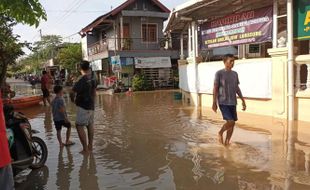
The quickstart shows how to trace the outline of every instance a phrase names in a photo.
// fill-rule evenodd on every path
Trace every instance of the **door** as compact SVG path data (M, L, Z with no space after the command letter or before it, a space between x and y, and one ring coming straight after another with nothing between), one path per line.
M131 44L132 46L133 41L130 37L130 28L128 23L124 23L126 24L123 24L123 49L128 50L132 49L131 48Z

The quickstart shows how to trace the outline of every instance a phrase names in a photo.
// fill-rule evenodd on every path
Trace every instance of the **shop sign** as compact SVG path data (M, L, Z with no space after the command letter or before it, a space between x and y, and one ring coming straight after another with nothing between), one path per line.
M310 38L310 1L308 0L295 0L294 3L294 38L300 40L309 40Z
M259 43L273 40L272 39L272 17L273 13L272 11L272 7L266 7L264 8L258 9L234 14L202 24L200 26L201 37L202 43L202 49L207 49L220 47L240 45L240 44Z
M169 57L136 57L135 60L135 68L171 68L171 58Z
M93 60L90 64L93 72L94 71L101 71L102 69L102 61L100 60L96 60L94 62Z
M122 68L121 67L121 60L119 55L117 56L112 56L111 59L112 70L114 73L118 73L121 72Z
M134 61L132 57L121 57L121 65L124 66L130 66L134 64Z

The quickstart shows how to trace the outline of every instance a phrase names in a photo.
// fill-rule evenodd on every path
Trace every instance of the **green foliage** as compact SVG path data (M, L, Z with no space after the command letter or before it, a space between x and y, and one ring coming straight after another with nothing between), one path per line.
M59 50L56 58L58 63L66 69L70 70L68 71L75 70L76 64L82 60L82 53L81 44L77 43L73 44L68 44Z
M152 86L149 83L144 75L135 75L132 80L132 87L134 91L141 91L148 90L152 90Z
M62 37L58 35L46 35L42 36L41 40L34 43L33 50L34 54L36 54L40 59L47 60L54 58L57 54L58 48L61 46L62 42Z
M0 14L3 14L7 16L16 20L17 22L30 25L31 26L35 26L37 27L42 19L44 20L48 19L45 11L39 1L40 0L1 0L0 3Z
M19 36L13 34L13 28L16 24L17 23L12 19L2 14L0 14L0 64L0 85L2 86L3 83L5 79L6 75L7 68L9 64L13 64L19 56L23 55L24 53L21 49L27 44L19 42Z
M43 38L39 41L35 42L32 48L32 54L22 59L14 66L11 68L17 73L32 73L38 71L42 68L44 63L53 58L56 57L57 54L62 45L62 40L61 36L55 35L46 35L41 37Z
M42 66L42 65L46 60L41 59L38 54L34 54L36 53L32 54L27 57L25 57L21 59L15 64L10 67L10 71L12 71L17 74L20 73L32 73L40 70Z

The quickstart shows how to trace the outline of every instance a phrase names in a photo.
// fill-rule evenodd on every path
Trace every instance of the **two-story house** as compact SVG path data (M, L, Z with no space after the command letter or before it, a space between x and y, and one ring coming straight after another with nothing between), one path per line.
M103 77L110 76L118 76L125 84L130 86L131 79L135 73L142 72L154 86L166 86L171 85L171 80L173 77L173 72L177 72L177 60L179 56L178 50L172 50L169 45L173 43L164 36L163 29L164 22L169 16L170 10L157 0L128 0L109 12L99 17L81 30L80 34L82 37L82 46L84 58L90 61L95 71L96 69L101 84L105 83ZM119 56L121 64L121 72L114 73L112 68L111 59L115 56Z

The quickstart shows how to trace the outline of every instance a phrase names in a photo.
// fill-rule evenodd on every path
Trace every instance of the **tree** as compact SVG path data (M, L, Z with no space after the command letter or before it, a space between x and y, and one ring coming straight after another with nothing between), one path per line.
M11 18L16 20L19 23L27 24L31 26L35 26L37 27L42 19L44 20L48 19L45 11L39 1L40 0L1 0L0 3L0 14L3 14Z
M58 49L62 43L62 37L58 35L45 35L43 36L42 36L41 40L34 43L33 52L38 55L39 58L45 60L51 59L55 57L57 53Z
M19 23L27 24L31 26L38 26L41 19L46 20L46 14L42 6L39 2L39 0L1 0L0 3L0 64L0 88L3 85L6 75L7 68L9 64L15 63L16 59L24 53L21 48L27 44L19 42L19 36L13 34L12 30L13 26Z
M76 64L82 60L82 53L81 44L77 43L73 43L75 44L68 44L64 45L64 47L59 50L58 54L56 59L57 59L58 64L62 66L66 69L71 70L75 70Z
M13 19L9 18L9 17L2 14L0 14L0 66L0 86L1 88L5 80L7 68L9 64L15 63L16 59L20 56L24 54L23 50L22 52L22 47L23 47L27 44L19 42L19 36L13 34L13 28L16 24Z

